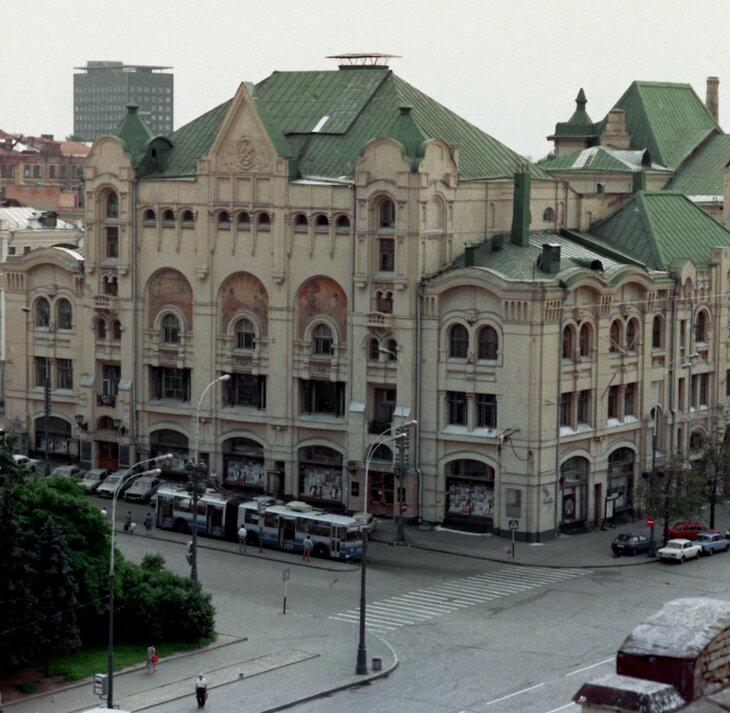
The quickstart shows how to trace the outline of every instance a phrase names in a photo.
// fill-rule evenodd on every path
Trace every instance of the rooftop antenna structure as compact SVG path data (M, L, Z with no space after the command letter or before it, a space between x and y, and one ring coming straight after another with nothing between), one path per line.
M328 59L338 59L340 67L389 67L389 59L400 58L399 55L380 53L347 53L343 54L327 56Z

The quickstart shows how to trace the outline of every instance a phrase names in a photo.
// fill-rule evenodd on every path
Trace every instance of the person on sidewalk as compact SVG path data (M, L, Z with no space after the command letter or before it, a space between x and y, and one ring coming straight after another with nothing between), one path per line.
M308 533L303 540L303 550L302 561L309 561L312 547L313 547L313 541Z
M149 536L151 533L154 522L152 515L148 512L144 520L144 526L146 535Z
M133 524L133 519L132 512L130 511L129 510L126 516L123 528L125 532L129 532L132 524Z
M158 659L154 645L149 645L147 648L146 671L149 674L157 670L157 663Z
M205 678L202 673L198 675L195 681L195 691L196 699L198 704L198 708L203 708L207 699L207 682Z
M244 525L242 523L238 531L238 537L239 543L238 552L246 555L246 543L247 531Z

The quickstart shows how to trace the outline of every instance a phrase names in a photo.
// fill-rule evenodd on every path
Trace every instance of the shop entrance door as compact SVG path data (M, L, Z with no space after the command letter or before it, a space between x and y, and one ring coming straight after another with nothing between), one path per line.
M97 444L98 447L99 457L98 467L110 469L113 472L119 468L119 444L112 442L99 441Z

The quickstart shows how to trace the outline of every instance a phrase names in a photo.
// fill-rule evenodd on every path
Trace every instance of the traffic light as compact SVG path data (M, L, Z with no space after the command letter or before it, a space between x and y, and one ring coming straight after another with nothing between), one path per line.
M93 690L96 695L100 697L105 697L108 693L108 676L109 675L105 674L98 673L94 675L93 686Z

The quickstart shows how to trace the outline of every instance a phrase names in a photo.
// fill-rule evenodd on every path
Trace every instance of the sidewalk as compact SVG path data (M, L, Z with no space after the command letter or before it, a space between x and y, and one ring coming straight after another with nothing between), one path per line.
M121 709L133 711L156 710L175 710L172 706L175 701L183 700L181 707L194 709L192 682L201 671L207 676L212 701L216 699L216 692L245 696L245 713L268 713L345 688L361 685L392 672L398 665L397 653L384 641L369 632L366 639L369 672L365 675L355 675L356 648L351 625L339 631L323 632L316 621L297 626L294 631L283 617L274 626L268 643L222 637L208 649L174 656L162 661L155 674L146 674L144 664L115 673L114 699ZM370 540L381 544L425 550L522 566L582 568L590 569L633 566L657 566L657 561L644 555L615 558L609 544L618 533L632 531L648 535L648 529L642 520L603 530L598 529L584 534L564 535L539 543L513 542L507 538L461 532L438 527L426 530L411 525L405 528L406 543L396 543L397 528L393 521L380 520ZM6 713L78 713L106 703L93 696L91 680L87 680L44 695L28 696L24 700L4 704ZM726 506L721 504L716 513L716 529L724 532L730 520ZM231 543L205 540L205 547L236 547ZM373 670L373 659L379 659L381 670ZM661 541L661 529L657 527L654 534Z

